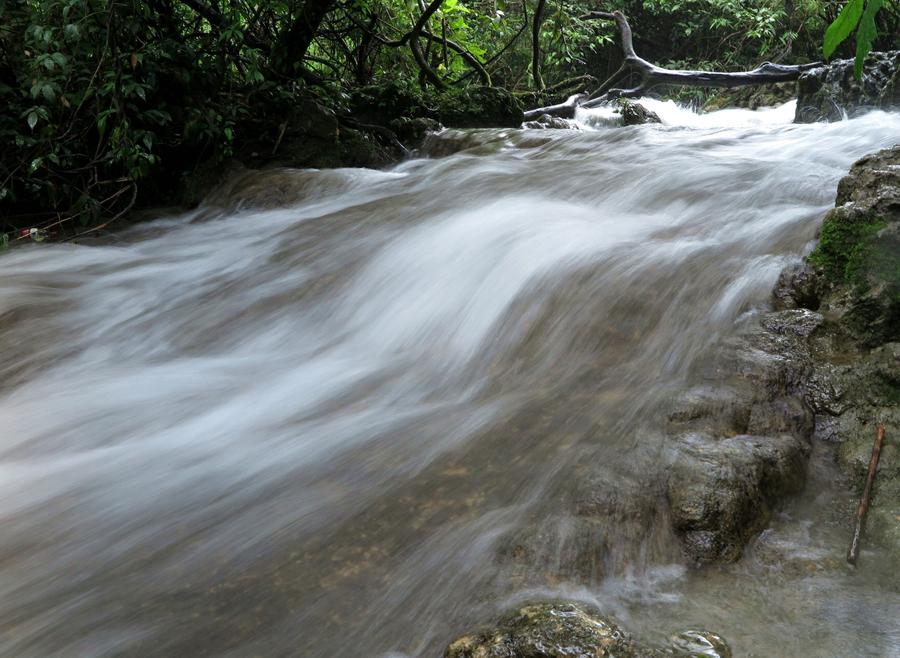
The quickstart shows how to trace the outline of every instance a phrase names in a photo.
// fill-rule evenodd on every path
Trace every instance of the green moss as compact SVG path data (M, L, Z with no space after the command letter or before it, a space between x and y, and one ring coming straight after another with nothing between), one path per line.
M871 268L871 257L874 251L880 254L882 250L873 249L873 237L888 223L882 218L876 218L871 221L852 221L840 212L834 212L825 219L819 243L809 257L810 262L824 270L827 278L836 283L845 283L864 284L866 274ZM896 255L890 256L893 260L897 260ZM900 268L900 263L895 263L896 267Z

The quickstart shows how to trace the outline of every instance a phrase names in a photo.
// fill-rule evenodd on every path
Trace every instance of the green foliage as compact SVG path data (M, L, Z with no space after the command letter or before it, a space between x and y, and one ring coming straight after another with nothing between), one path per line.
M823 49L824 56L828 58L833 54L837 47L842 42L852 33L857 26L864 10L865 0L850 0L845 6L835 20L828 28L824 36Z
M175 191L189 188L199 172L212 172L233 157L263 159L262 150L273 154L283 125L289 133L302 121L295 111L311 98L341 114L350 111L364 119L365 107L353 90L365 89L373 100L380 96L371 90L389 83L407 91L416 103L438 103L434 95L420 93L429 85L411 51L407 35L422 13L422 4L411 0L199 0L176 2L172 0L0 0L0 144L0 231L35 227L53 230L102 223L127 211L134 203L175 202ZM836 0L619 0L602 8L622 10L630 17L639 54L656 63L698 69L750 68L763 59L807 62L818 54L821 35L839 8ZM531 85L531 23L538 0L444 0L425 24L419 44L427 64L451 90L485 83L474 62L489 70L492 85L522 92ZM543 55L543 77L548 86L587 73L602 79L618 67L622 57L613 23L579 18L597 7L596 0L560 0L548 2L540 36ZM880 0L869 0L854 25L859 48L871 47Z
M840 45L856 30L856 48L854 73L857 80L861 79L864 61L877 37L876 16L883 5L883 0L850 0L827 29L825 33L823 44L823 53L826 58L830 57Z
M856 51L854 72L857 80L861 80L864 59L872 49L872 45L877 36L877 31L875 21L875 16L881 8L883 4L883 0L868 0L865 11L860 21L857 33L856 40L857 47Z

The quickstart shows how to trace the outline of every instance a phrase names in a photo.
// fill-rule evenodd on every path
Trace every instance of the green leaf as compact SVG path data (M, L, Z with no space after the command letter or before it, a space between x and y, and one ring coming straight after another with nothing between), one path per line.
M875 16L883 4L883 0L868 0L864 13L860 22L856 37L856 55L854 69L854 74L857 81L861 80L864 60L871 50L873 42L877 36L877 31L875 23Z
M840 44L853 32L859 22L863 12L864 4L864 0L850 0L826 31L823 44L823 53L825 58L829 58Z
M39 115L36 111L28 112L27 118L27 122L30 129L33 130L37 123L39 119Z

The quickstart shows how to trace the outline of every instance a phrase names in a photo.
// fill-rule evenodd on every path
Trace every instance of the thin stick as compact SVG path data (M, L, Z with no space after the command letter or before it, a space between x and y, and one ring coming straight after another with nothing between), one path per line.
M883 424L879 424L876 435L868 470L867 478L863 494L858 507L856 525L851 544L847 556L848 563L856 564L859 554L861 536L864 526L880 455L885 436L885 429Z

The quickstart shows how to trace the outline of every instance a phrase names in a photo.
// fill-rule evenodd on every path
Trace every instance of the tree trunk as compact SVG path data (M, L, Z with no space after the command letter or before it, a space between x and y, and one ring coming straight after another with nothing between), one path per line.
M541 73L542 56L540 42L540 34L545 12L546 0L539 0L533 19L532 30L532 71L535 89L539 91L544 90L545 86Z
M326 16L336 4L335 0L306 0L300 9L294 21L289 28L279 35L273 55L273 65L277 73L289 78L296 77L300 65L319 29L322 22Z

